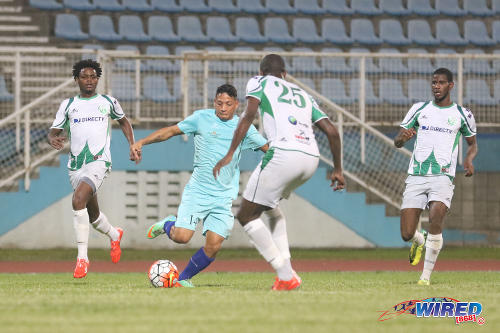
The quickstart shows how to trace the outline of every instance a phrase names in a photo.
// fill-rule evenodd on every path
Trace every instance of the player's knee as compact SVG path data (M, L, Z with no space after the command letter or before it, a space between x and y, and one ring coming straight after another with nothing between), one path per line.
M215 257L218 252L220 249L222 244L220 243L216 243L218 244L206 244L204 247L205 252L207 256L211 258Z
M413 238L414 234L415 233L410 233L409 231L405 230L401 230L401 236L404 241L409 241Z
M78 192L75 192L72 199L72 205L74 210L80 210L85 208L87 204L87 200L86 196Z

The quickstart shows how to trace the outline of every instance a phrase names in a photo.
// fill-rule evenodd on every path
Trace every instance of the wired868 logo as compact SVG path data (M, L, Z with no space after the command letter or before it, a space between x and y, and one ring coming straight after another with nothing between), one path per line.
M385 311L379 311L383 313L378 317L378 321L384 321L396 318L402 314L412 315L418 318L430 318L428 317L443 318L447 317L454 318L456 325L468 322L474 322L482 326L485 322L485 318L479 315L482 313L482 304L478 302L461 302L455 299L446 297L433 297L422 300L412 300L400 302L389 309Z

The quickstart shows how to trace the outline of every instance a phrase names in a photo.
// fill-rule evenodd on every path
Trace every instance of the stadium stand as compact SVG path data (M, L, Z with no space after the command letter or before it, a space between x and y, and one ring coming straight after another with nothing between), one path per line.
M317 88L313 79L306 77L297 77L297 81L298 80L306 86L311 88L312 89L316 90Z
M308 15L322 15L326 14L327 10L323 8L318 5L318 1L316 0L295 0L294 2L294 6L296 10L300 13Z
M111 95L120 101L126 102L133 101L137 100L136 95L136 87L134 78L130 75L126 74L113 74L111 77Z
M323 0L323 9L327 11L329 14L338 15L350 15L354 14L354 10L350 7L346 5L346 1L344 0Z
M32 7L44 10L59 10L63 9L63 5L60 3L54 0L30 0L29 3Z
M382 19L379 23L380 38L386 43L390 45L403 46L411 44L411 42L408 38L404 36L403 29L399 20L393 19Z
M449 19L445 19L443 20L438 20L436 23L436 37L444 44L454 46L463 46L467 45L467 41L461 36L457 23L453 20Z
M351 0L351 7L354 11L357 14L373 16L376 15L380 15L384 12L379 8L378 8L373 0Z
M215 11L220 13L229 14L235 14L240 12L239 8L233 4L232 0L209 0L208 4L211 9Z
M500 102L500 79L498 79L494 81L494 97L497 104L499 104Z
M104 11L119 12L125 10L124 6L116 0L95 0L92 2L96 5L97 9Z
M258 71L259 66L259 62L255 60L236 60L234 61L233 62L233 70L236 71L246 73L252 73L256 74ZM248 46L239 46L234 48L234 51L248 52L252 52L255 51L255 48ZM246 84L245 82L245 86L246 88Z
M436 38L432 35L431 29L428 22L422 19L415 19L408 22L408 36L411 41L416 44L424 46L436 46L440 44L440 40Z
M411 73L421 74L425 74L432 73L435 69L431 62L431 59L427 58L408 58L408 68ZM421 48L409 48L407 53L422 54L426 54L429 52L425 49Z
M12 94L7 90L5 79L3 75L0 75L0 102L9 102L14 100L14 98Z
M487 59L473 59L467 58L463 60L464 70L464 74L477 74L490 75L495 74L495 71L490 65ZM484 51L481 49L468 49L464 51L467 54L484 54Z
M451 16L464 16L467 12L459 6L458 0L440 0L436 2L436 8L441 14Z
M122 36L116 33L114 28L113 23L110 17L105 15L91 15L89 21L89 36L101 41L109 42L113 42L122 40Z
M145 0L122 0L122 3L126 9L131 11L138 12L149 12L153 10L153 6L152 8L149 3Z
M368 105L376 105L381 103L381 100L375 95L373 85L371 80L367 79L365 81L365 104ZM349 84L350 90L350 96L352 96L355 100L357 103L359 100L360 83L359 79L352 79Z
M174 65L171 60L161 59L151 59L146 61L146 65L147 69L151 71L162 72L176 72L180 70L179 66ZM166 46L160 45L151 45L146 48L146 55L170 55L169 50Z
M380 0L380 9L385 13L389 15L401 16L408 15L411 13L409 9L404 7L402 0Z
M165 77L161 75L148 75L144 78L143 85L143 95L145 99L151 100L158 103L164 103L173 102L177 101L177 98L171 94L167 81Z
M223 43L237 43L240 39L234 35L231 31L230 24L227 18L223 16L218 16L216 17L208 17L206 22L207 30L207 36L212 40L216 42Z
M264 43L268 41L268 38L263 36L259 30L259 26L256 19L252 17L238 17L235 22L236 28L236 35L241 41L249 43Z
M468 79L465 83L465 92L464 103L467 104L481 105L492 106L496 105L496 100L491 96L490 92L490 88L486 81L482 79Z
M293 37L297 39L297 41L308 44L318 44L326 42L323 37L319 36L317 32L315 23L312 18L295 18L293 21Z
M158 10L167 13L179 13L183 11L183 7L180 5L174 0L151 0L151 6L154 10Z
M409 73L409 69L403 63L401 58L379 58L379 66L382 71L387 73L394 74L405 74ZM401 53L397 49L393 48L381 48L378 53Z
M316 57L306 56L297 56L292 58L292 65L290 71L296 73L298 72L311 74L316 73L322 73L323 69L320 67L316 61ZM299 47L291 49L294 52L313 52L312 49L308 48Z
M496 73L500 73L500 60L496 59L498 60L493 60L492 67L495 71ZM500 54L500 50L495 50L494 49L493 54Z
M82 48L82 49L97 50L103 50L104 48L102 45L98 44L84 44ZM97 58L95 53L83 53L82 55L82 59L89 59L96 60L96 58Z
M334 44L343 45L350 45L354 43L353 39L346 34L344 24L341 19L331 18L327 18L322 20L322 37L327 41Z
M499 15L500 13L500 0L492 0L492 9L493 15Z
M245 12L251 14L268 14L269 10L265 7L264 7L260 1L261 0L238 0L237 3L237 7L243 12Z
M210 38L203 33L200 21L197 16L179 16L177 23L177 29L179 37L184 41L191 43L206 43L210 41Z
M151 41L151 37L144 32L142 21L140 17L135 15L121 15L119 18L119 33L122 37L125 40L133 42L146 42Z
M355 103L356 98L347 95L343 81L341 79L333 78L323 78L321 81L321 86L320 91L322 95L328 98L334 102L341 105L349 105Z
M81 31L80 21L77 15L71 14L57 14L55 22L55 36L71 40L86 40L89 38L88 34Z
M181 55L184 53L182 52L191 51L197 51L196 47L191 45L187 45L185 46L179 46L175 47L175 55ZM201 61L192 61L189 63L189 67L191 71L203 71L203 65ZM179 69L181 65L179 60L177 60L176 63Z
M379 37L375 35L374 28L372 21L368 19L353 19L351 22L351 38L355 41L361 44L370 45L380 45L383 41Z
M148 20L148 32L150 37L154 40L160 42L173 43L181 41L181 39L178 35L174 33L173 26L170 17L166 16L150 16Z
M373 58L371 57L366 57L365 60L365 68L367 73L372 74L380 73L380 68L373 62ZM359 68L360 58L354 57L350 59L349 64L355 71L359 71ZM350 49L349 53L370 53L369 49L365 48L354 48Z
M397 79L382 79L379 81L380 97L384 103L388 103L394 105L406 105L410 104L409 98L404 94L401 81Z
M279 17L273 17L269 18L266 18L264 24L264 36L268 38L271 41L276 43L283 44L293 43L297 42L296 38L291 36L290 35L287 23L283 18Z
M117 59L114 64L116 68L118 68L124 71L135 71L136 65L136 61L133 59ZM116 47L116 50L123 51L128 51L133 54L138 54L140 53L138 47L134 45L130 45L126 44L128 45L120 45Z
M270 12L277 14L296 14L297 10L293 7L290 4L289 0L265 0L265 6L269 11Z
M408 79L408 96L409 100L413 103L431 100L432 99L431 88L429 84L428 80L422 79Z
M193 13L207 13L211 12L211 8L205 4L204 0L180 0L180 4L183 8L185 11Z
M472 44L479 46L491 46L496 44L494 40L489 36L485 24L480 20L466 20L464 23L464 36L467 41Z
M432 7L430 0L408 0L408 8L413 14L425 16L435 16L439 14L438 10Z
M94 3L90 3L89 0L63 0L63 3L65 7L70 9L84 11L91 11L96 9L96 7Z
M436 68L443 67L447 68L453 72L456 73L458 67L456 59L449 59L438 58L435 62L435 66ZM456 50L449 48L441 48L436 50L436 53L441 54L456 54Z
M497 20L492 23L492 35L493 39L497 44L500 43L500 20Z
M350 65L346 63L345 57L321 57L321 66L324 71L332 73L341 74L349 74L354 72ZM332 53L340 53L343 51L338 48L323 48L322 51L323 54Z
M474 16L489 16L494 15L494 13L487 5L486 0L464 0L464 9L467 13L468 14Z
M219 60L215 61L210 61L209 64L209 70L214 72L221 73L229 73L233 71L233 67L232 66L231 61L223 60ZM219 46L210 46L205 48L205 50L211 52L209 51L217 52L226 51L225 47Z

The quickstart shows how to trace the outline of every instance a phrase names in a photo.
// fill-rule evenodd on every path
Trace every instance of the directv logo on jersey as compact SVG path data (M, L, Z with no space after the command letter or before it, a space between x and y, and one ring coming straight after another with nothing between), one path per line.
M453 133L454 132L450 129L440 127L430 126L424 126L424 125L419 129L424 130L428 130L432 131L448 133L449 134Z
M482 311L482 307L481 303L475 302L435 302L421 301L415 303L415 313L416 317L430 317L431 315L434 317L454 317L456 325L466 322L476 322L481 325L484 324L484 318L479 316Z
M105 119L105 117L87 117L83 118L77 118L73 119L73 123L75 124L78 123L89 122L104 121Z

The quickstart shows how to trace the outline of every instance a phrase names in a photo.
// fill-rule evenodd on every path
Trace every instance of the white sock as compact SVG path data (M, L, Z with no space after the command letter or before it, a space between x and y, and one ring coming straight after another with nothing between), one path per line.
M281 255L280 251L273 240L271 233L260 218L258 218L249 222L243 228L250 238L255 247L264 258L276 270L279 279L287 281L292 279L293 275L291 267L288 259L288 264Z
M82 258L88 261L87 248L88 250L89 226L89 218L86 207L81 210L73 211L74 214L73 221L77 243L78 251L78 258Z
M424 242L424 236L420 231L416 230L414 235L412 239L410 240L411 242L416 241L418 245L422 245Z
M291 256L289 248L289 244L287 234L286 224L286 220L278 205L278 207L267 211L264 213L268 216L272 235L273 240L279 250L281 255L287 264L291 266L291 261L290 263Z
M428 234L426 244L426 249L424 265L423 271L420 279L430 280L430 276L433 270L436 261L440 251L443 245L443 239L442 234Z
M98 231L108 236L112 241L116 241L119 237L119 233L116 228L113 227L109 222L107 218L104 213L100 212L99 216L95 221L91 223L94 228Z

